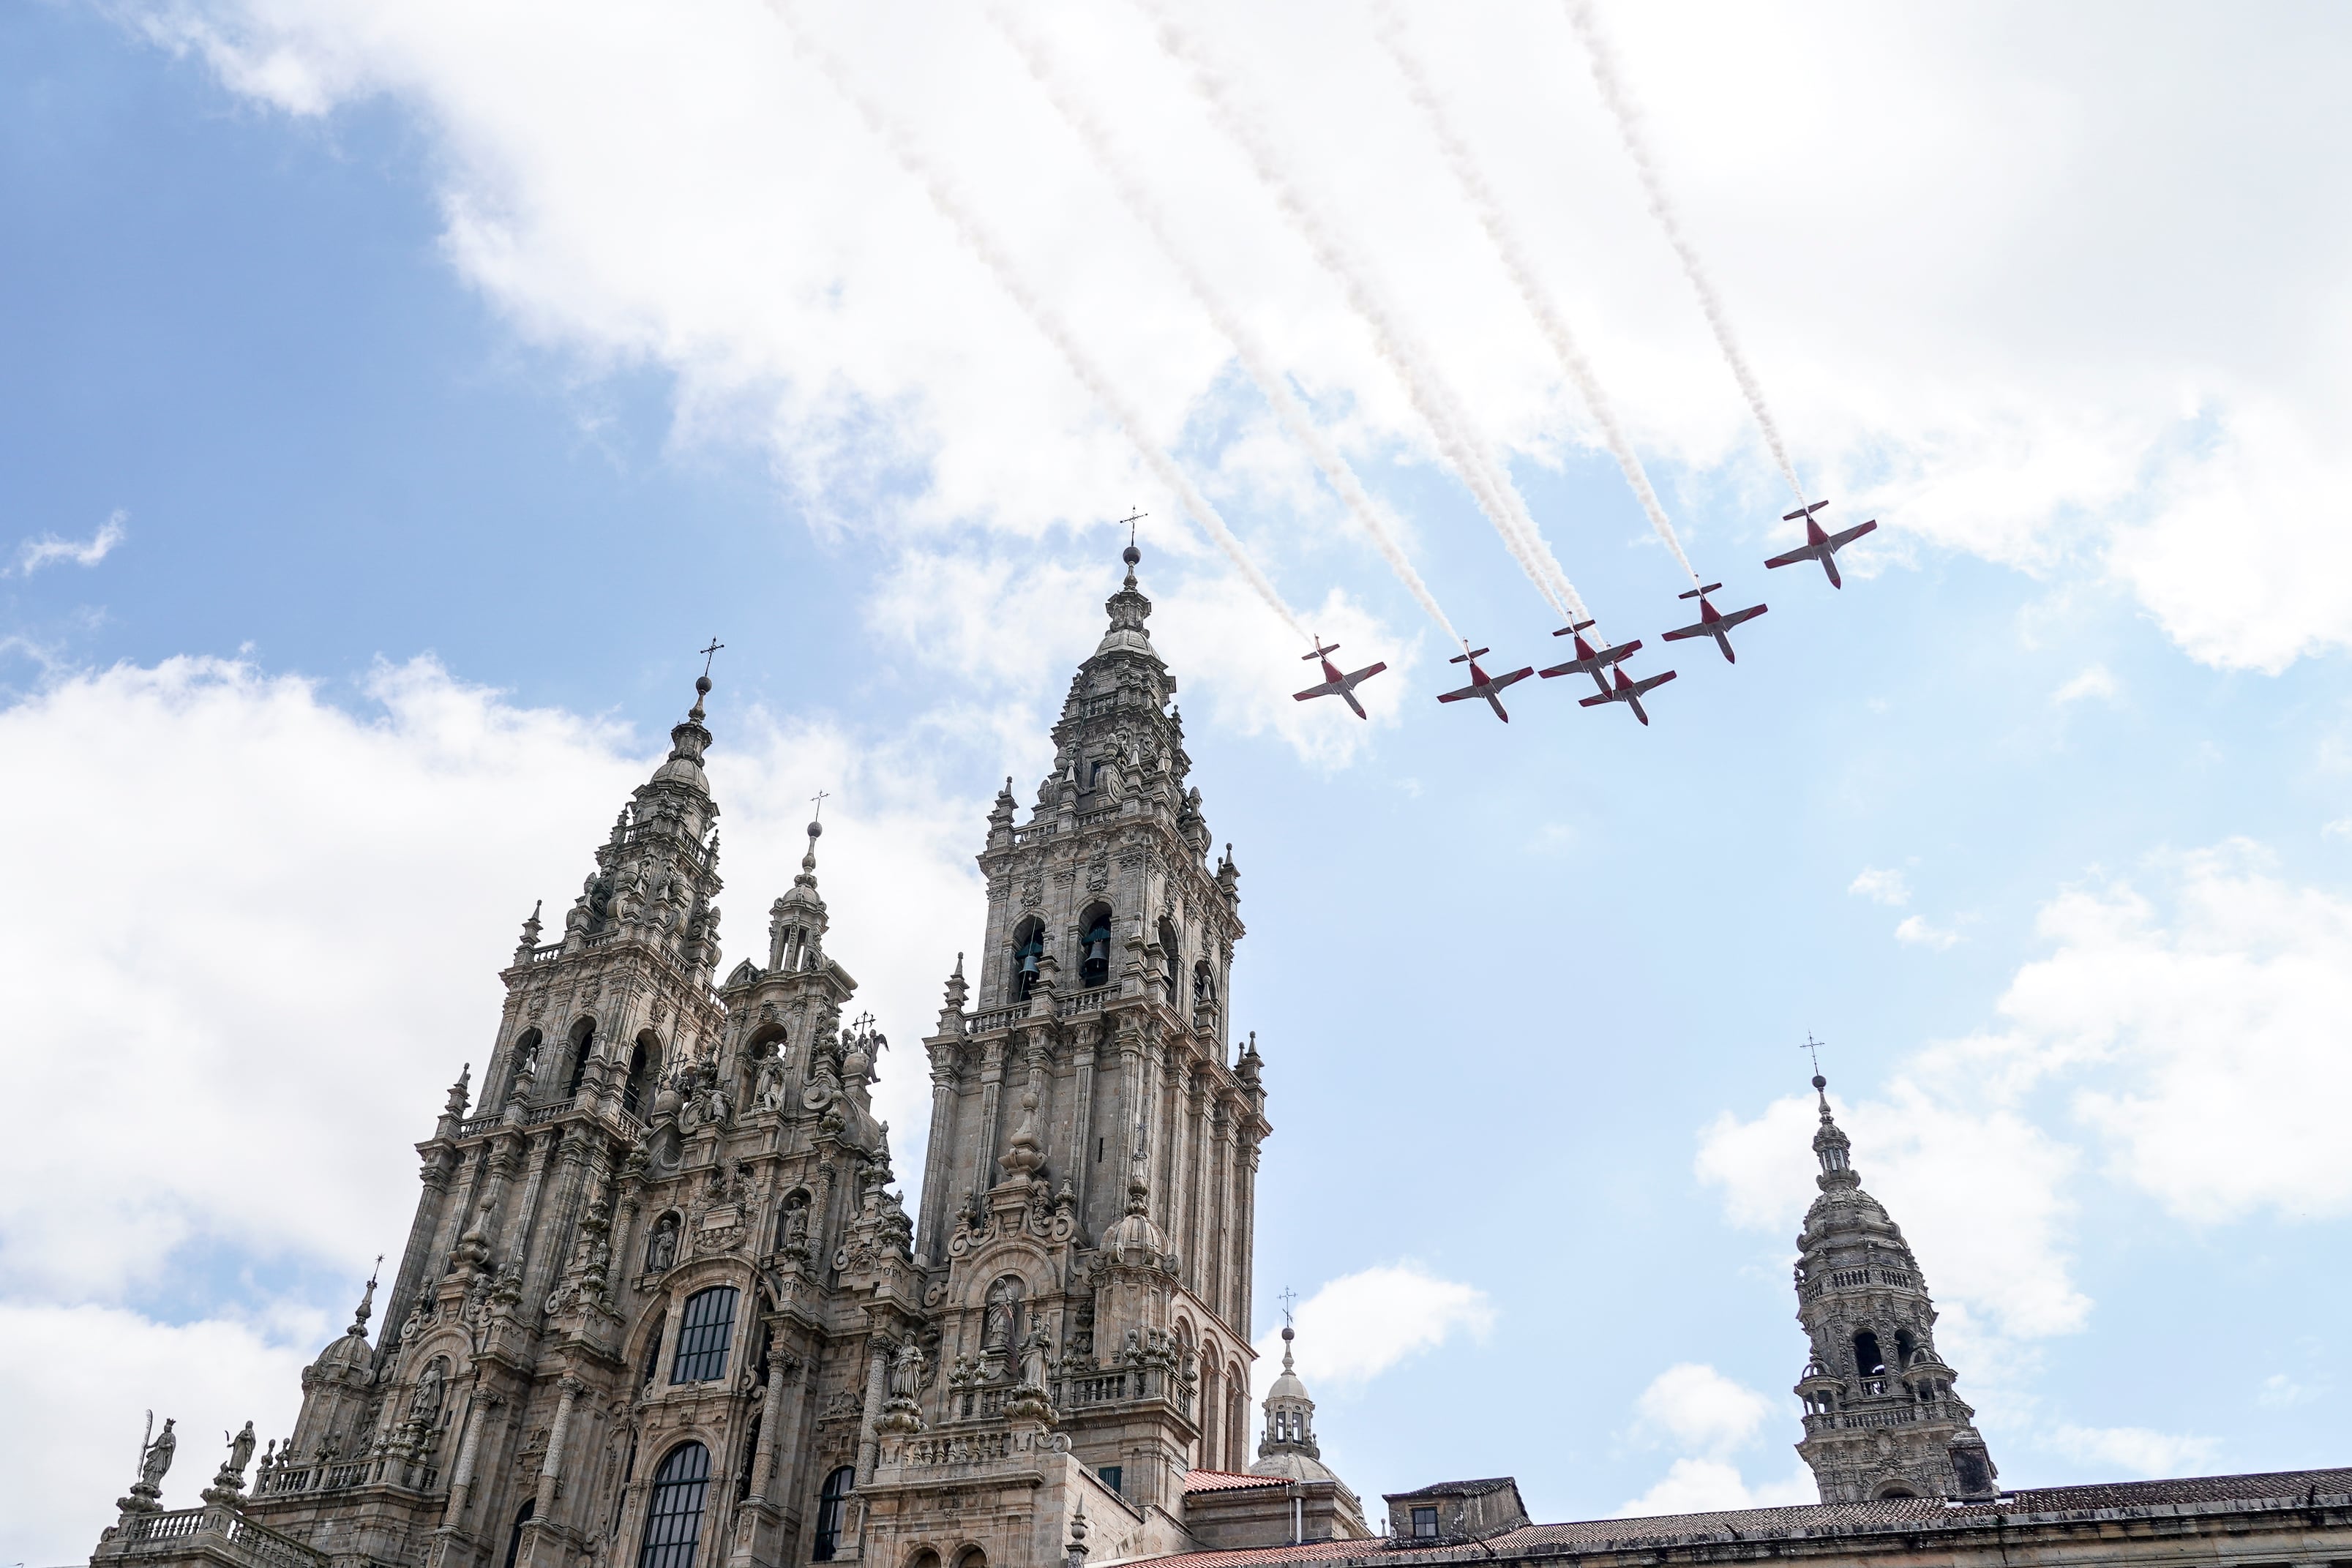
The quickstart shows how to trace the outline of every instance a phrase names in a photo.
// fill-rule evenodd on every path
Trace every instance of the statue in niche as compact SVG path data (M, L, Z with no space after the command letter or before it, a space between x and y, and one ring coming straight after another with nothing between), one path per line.
M656 1223L648 1239L646 1255L646 1269L648 1272L660 1272L671 1267L676 1260L678 1240L678 1222L675 1214L665 1214Z
M410 1418L429 1425L438 1415L447 1371L446 1358L436 1356L420 1374L413 1395L409 1410Z
M1017 1283L1010 1279L997 1281L990 1289L984 1307L982 1349L985 1354L1003 1354L1011 1350L1015 1323L1015 1305L1019 1294Z
M765 1111L780 1111L783 1108L785 1094L785 1075L782 1062L781 1049L772 1049L761 1060L758 1071L755 1102L759 1109Z

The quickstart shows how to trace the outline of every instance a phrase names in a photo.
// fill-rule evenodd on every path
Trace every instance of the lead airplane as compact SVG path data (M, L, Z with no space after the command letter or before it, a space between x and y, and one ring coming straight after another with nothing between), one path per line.
M1717 582L1677 595L1683 599L1698 598L1701 620L1691 625L1664 632L1664 640L1671 641L1707 634L1715 639L1727 662L1737 662L1727 633L1732 628L1766 612L1769 606L1761 603L1727 613L1719 612L1713 608L1706 595L1724 586Z
M1302 656L1303 661L1320 660L1324 682L1294 695L1295 700L1301 702L1326 695L1339 695L1360 720L1369 716L1355 695L1353 687L1386 669L1384 661L1343 675L1329 660L1328 654L1338 650L1339 644L1322 645L1318 635L1314 653Z
M1875 519L1833 534L1825 532L1811 516L1829 504L1822 500L1785 515L1783 520L1804 520L1808 538L1807 545L1768 559L1764 564L1769 569L1793 564L1805 559L1818 559L1833 588L1843 588L1842 579L1832 558L1837 550L1877 528Z
M1449 663L1468 664L1472 684L1460 689L1438 695L1437 701L1450 703L1474 697L1484 698L1502 722L1509 723L1509 716L1498 696L1500 690L1535 674L1532 665L1497 676L1489 677L1475 661L1491 650L1487 648L1470 649L1466 638L1464 642L1465 653L1450 659Z
M1650 722L1640 700L1643 694L1676 678L1676 672L1670 670L1638 682L1629 680L1621 667L1613 672L1616 683L1613 690L1605 686L1599 695L1581 699L1579 706L1591 707L1613 702L1624 702L1645 727Z
M1574 674L1587 674L1594 679L1597 689L1605 694L1610 690L1603 671L1608 666L1622 661L1643 646L1640 639L1596 651L1580 633L1597 624L1592 619L1573 623L1554 632L1555 636L1572 635L1578 656L1574 659L1539 671L1540 675L1545 678Z

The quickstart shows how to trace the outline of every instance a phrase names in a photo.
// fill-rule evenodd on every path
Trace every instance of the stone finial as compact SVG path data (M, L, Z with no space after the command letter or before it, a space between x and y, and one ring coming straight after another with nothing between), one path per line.
M366 1326L373 1312L373 1298L377 1287L383 1254L379 1254L365 1285L362 1300L355 1310L353 1320L346 1333L351 1337L365 1340Z
M1066 1568L1082 1568L1089 1552L1086 1542L1090 1530L1084 1512L1083 1500L1077 1504L1069 1525L1069 1538L1065 1548Z
M469 1101L470 1062L464 1064L459 1079L453 1083L449 1090L445 1111L452 1118L462 1119L466 1113Z
M544 900L535 900L532 912L522 925L520 946L531 949L538 945L543 927L541 916Z

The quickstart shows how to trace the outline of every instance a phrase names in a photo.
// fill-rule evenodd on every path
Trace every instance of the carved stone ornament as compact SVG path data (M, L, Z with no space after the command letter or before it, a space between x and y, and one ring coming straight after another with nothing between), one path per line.
M1020 894L1021 904L1025 908L1036 907L1042 904L1044 895L1043 876L1034 873L1023 883Z

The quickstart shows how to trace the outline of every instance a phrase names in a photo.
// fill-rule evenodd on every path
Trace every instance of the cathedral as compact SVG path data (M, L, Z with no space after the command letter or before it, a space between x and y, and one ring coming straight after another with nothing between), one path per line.
M932 1096L924 1167L910 1214L870 1093L884 1041L828 944L814 821L797 876L770 905L765 953L720 973L718 807L705 777L707 674L662 762L621 810L553 941L534 910L502 976L507 997L478 1092L462 1073L424 1143L416 1217L378 1312L373 1279L347 1329L305 1370L295 1430L258 1456L249 1424L192 1508L161 1503L177 1440L167 1420L93 1553L93 1568L1063 1568L1152 1559L1158 1568L1285 1563L1741 1561L2205 1563L2262 1568L2352 1562L2352 1469L2009 1491L1937 1345L1927 1279L1895 1219L1864 1189L1824 1095L1794 1288L1810 1354L1795 1388L1819 1505L1572 1524L1532 1524L1509 1477L1386 1493L1379 1517L1324 1462L1287 1325L1281 1372L1255 1412L1250 1404L1254 1179L1270 1121L1255 1040L1234 1040L1224 1002L1242 925L1236 862L1211 836L1130 546L1100 643L1079 667L1053 732L1055 764L1024 817L1007 780L985 823L985 946L952 966L925 1050Z

